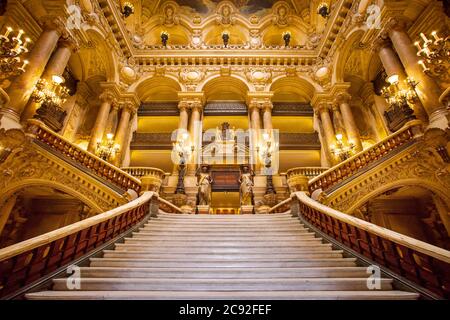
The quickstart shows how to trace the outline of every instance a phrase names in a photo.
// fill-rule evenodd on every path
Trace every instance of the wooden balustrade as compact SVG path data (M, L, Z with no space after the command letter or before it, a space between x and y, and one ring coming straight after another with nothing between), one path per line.
M309 190L311 193L318 189L327 190L343 180L349 178L360 170L367 167L384 156L415 138L421 131L421 122L417 120L408 123L405 127L381 141L375 144L369 148L361 152L356 154L348 159L324 172L309 182Z
M76 162L86 168L97 176L111 182L112 183L125 191L131 189L139 193L141 189L140 181L136 178L89 152L84 150L78 146L73 144L61 136L52 131L39 121L35 120L28 120L28 132L33 135L33 138L45 144L54 150Z
M286 172L287 178L288 179L289 179L294 176L299 176L297 175L305 176L311 179L321 174L329 169L330 168L322 167L297 167L295 168L290 169Z
M140 179L141 177L148 176L154 176L163 180L165 175L165 172L157 168L147 167L124 167L120 169L136 178Z
M68 264L118 236L139 223L150 213L154 214L155 208L158 204L158 195L152 192L145 192L141 197L122 206L84 220L8 247L0 249L0 298L19 289Z
M338 211L314 201L305 192L297 192L293 194L291 208L293 215L298 215L315 227L344 245L365 256L376 263L421 286L441 297L450 298L450 251L432 245L381 227Z

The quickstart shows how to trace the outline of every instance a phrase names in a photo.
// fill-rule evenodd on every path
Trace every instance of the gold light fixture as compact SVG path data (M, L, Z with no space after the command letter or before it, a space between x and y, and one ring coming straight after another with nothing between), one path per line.
M114 136L111 132L106 135L106 139L101 140L97 141L97 143L96 154L102 159L106 161L110 161L117 154L120 149L120 145L116 144L114 140Z
M21 57L23 54L28 52L27 46L32 41L28 38L22 41L22 37L25 31L21 30L18 31L16 36L13 36L14 32L13 28L7 26L6 31L3 35L0 35L0 79L5 79L22 74L28 64L28 60L23 60L22 63Z
M449 70L450 66L450 40L449 36L441 39L435 30L431 34L434 40L427 38L424 33L419 34L423 41L422 45L419 41L414 42L418 50L417 55L423 59L418 62L422 67L424 73L428 75L439 79L446 82L450 80Z
M125 2L122 7L122 11L121 11L125 18L129 17L129 16L135 12L135 9L133 4L129 2Z
M347 159L352 155L355 145L353 142L349 141L345 144L343 140L343 136L341 133L337 133L335 137L336 137L336 145L332 146L331 148L331 152L336 156L337 156L343 161Z
M69 91L67 87L63 86L64 80L61 76L53 75L51 81L47 81L46 79L40 79L37 84L35 89L31 97L34 101L43 105L46 104L51 104L55 106L60 108L64 103L69 95Z
M416 91L416 88L418 84L412 77L408 77L401 83L397 74L393 74L387 78L388 86L384 87L381 91L383 96L389 104L389 105L414 103L417 102L418 98Z

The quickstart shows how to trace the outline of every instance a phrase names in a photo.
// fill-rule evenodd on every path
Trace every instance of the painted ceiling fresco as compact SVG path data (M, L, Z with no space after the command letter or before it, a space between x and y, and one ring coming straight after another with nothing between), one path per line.
M232 0L236 7L240 9L241 12L245 14L252 14L261 15L265 13L272 8L272 6L279 0ZM207 14L215 9L215 7L223 0L177 0L176 2L185 10L194 13Z

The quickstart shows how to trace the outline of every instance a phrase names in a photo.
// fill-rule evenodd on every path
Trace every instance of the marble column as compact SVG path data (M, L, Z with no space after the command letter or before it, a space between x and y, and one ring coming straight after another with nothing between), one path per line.
M363 149L361 140L359 130L355 122L351 108L349 104L351 97L348 93L342 92L344 93L339 93L337 97L336 96L336 101L339 105L342 116L343 123L347 134L347 138L349 142L352 142L355 146L355 151L358 152L362 151Z
M118 129L119 110L119 106L116 102L116 104L112 104L110 112L108 116L106 126L104 131L104 135L109 134L113 134L114 137L115 135L117 127Z
M272 114L273 104L271 103L265 103L263 107L263 121L264 129L267 130L271 130L273 129L272 118Z
M251 150L253 161L254 169L256 172L259 168L260 161L259 160L258 150L260 137L259 135L261 128L261 124L260 109L258 103L253 103L248 106L250 114L251 130Z
M404 82L407 77L401 61L392 46L392 42L388 39L378 38L375 42L374 49L378 54L382 64L386 72L388 78L393 75L398 75L399 79L399 87L403 89L407 89ZM428 123L428 117L421 102L417 101L414 105L414 110L416 115L418 119L425 123Z
M72 38L68 38L64 39L60 39L57 47L55 51L52 55L41 77L51 83L53 75L62 76L71 56L78 48L76 41ZM29 100L21 116L21 120L22 122L32 118L36 111L39 106L39 104L30 100Z
M23 111L33 91L36 84L40 78L50 57L56 46L59 39L65 28L63 20L59 18L48 19L43 24L43 32L35 43L33 48L28 55L29 64L24 73L16 78L11 84L7 91L10 101L1 111L2 114L0 127L5 128L21 128L20 119Z
M127 134L130 128L130 121L132 114L134 111L133 107L131 103L125 103L122 107L120 118L115 136L115 142L119 147L119 151L116 155L114 159L113 165L120 166L122 161L123 155L125 152L125 147Z
M191 162L188 166L188 174L190 175L195 174L195 172L200 160L199 157L202 148L200 139L201 139L202 126L201 121L202 105L199 101L194 103L191 107L191 114L189 124L189 134L191 138L191 142L194 149L191 158Z
M329 103L325 102L319 103L317 108L321 121L323 131L325 140L328 147L327 153L332 163L336 162L335 156L332 154L331 149L336 146L336 140L335 133L332 121L330 115L329 110L330 112L330 107Z
M417 56L417 52L409 36L406 31L406 25L405 21L397 18L392 18L388 23L385 30L390 38L397 53L405 69L408 76L411 77L418 82L416 90L424 108L429 117L429 127L437 127L443 129L445 129L448 125L446 117L447 112L445 107L438 101L441 94L441 90L437 83L430 77L424 73L423 74L422 68L417 62L421 59Z
M111 91L107 90L100 95L100 99L101 103L97 116L96 120L91 132L91 136L88 147L88 151L94 153L97 146L97 142L102 140L106 126L107 120L113 103L115 98L114 94Z

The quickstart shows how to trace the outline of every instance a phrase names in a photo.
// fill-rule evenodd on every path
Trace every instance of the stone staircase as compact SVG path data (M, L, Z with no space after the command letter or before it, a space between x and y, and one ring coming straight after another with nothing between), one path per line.
M152 219L130 238L126 238L124 243L117 243L114 250L105 250L102 258L91 258L90 267L81 267L81 290L68 290L66 279L53 279L53 290L26 294L27 299L225 299L418 299L418 294L393 290L391 279L381 279L381 290L368 290L366 268L357 266L354 258L344 257L342 251L333 249L330 243L326 243L288 214L260 215L237 215L229 216L160 214L158 218Z

